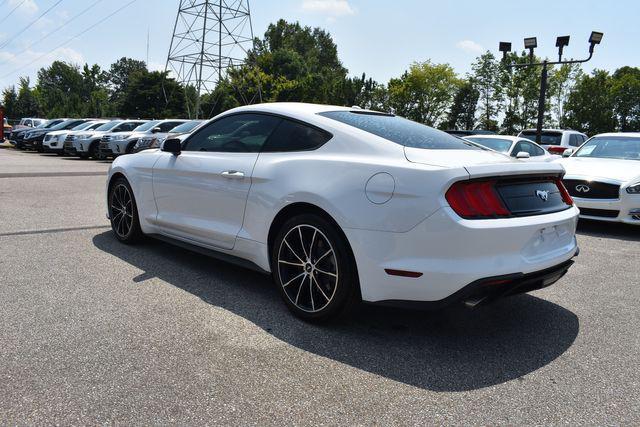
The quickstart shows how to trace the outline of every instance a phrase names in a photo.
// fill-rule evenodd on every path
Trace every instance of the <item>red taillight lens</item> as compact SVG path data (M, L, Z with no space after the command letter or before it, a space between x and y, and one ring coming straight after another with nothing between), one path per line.
M562 198L562 199L567 205L572 206L574 203L572 199L572 198L568 192L561 179L559 178L555 178L555 182L561 194Z
M459 215L464 218L480 218L478 217L492 218L510 215L510 211L505 207L495 188L496 180L489 181L463 181L453 184L446 193L445 197L452 209Z
M550 146L548 149L549 154L550 153L557 154L562 154L566 149L566 147L558 146Z

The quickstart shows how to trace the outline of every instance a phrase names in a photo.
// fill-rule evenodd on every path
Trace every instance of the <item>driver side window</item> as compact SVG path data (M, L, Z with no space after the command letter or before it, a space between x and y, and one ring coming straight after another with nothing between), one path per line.
M249 152L254 153L259 152L267 139L282 119L274 116L259 114L237 114L224 117L210 124L187 140L183 151L224 152Z

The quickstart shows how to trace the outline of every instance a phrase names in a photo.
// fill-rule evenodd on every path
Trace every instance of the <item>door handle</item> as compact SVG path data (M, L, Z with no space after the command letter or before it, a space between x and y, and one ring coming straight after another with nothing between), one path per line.
M221 172L221 175L227 178L242 179L244 178L244 173L240 171L230 170L225 171Z

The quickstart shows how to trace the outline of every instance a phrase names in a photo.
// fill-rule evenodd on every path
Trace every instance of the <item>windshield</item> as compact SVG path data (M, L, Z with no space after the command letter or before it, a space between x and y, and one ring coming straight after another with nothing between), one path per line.
M133 130L135 132L144 132L149 130L156 126L156 125L161 121L158 120L154 121L146 122L140 125Z
M108 131L112 129L121 123L123 122L121 121L112 121L104 124L95 129L97 131Z
M380 113L373 113L353 111L332 111L319 114L373 134L407 147L426 149L480 149L471 143L438 130L419 123L396 116Z
M69 120L65 120L52 127L51 130L63 130L67 128L70 124L77 122L77 119L71 119Z
M482 138L466 137L466 139L496 151L504 153L508 153L512 144L512 141L503 139L495 138Z
M59 119L54 119L46 122L41 126L43 127L38 126L38 128L52 129L55 126L63 120Z
M70 129L75 131L78 130L83 130L88 128L94 123L92 122L84 122L86 123L82 123Z
M548 131L546 132L542 132L541 136L541 140L540 144L547 145L561 145L562 136L562 132L552 132ZM530 140L536 143L536 130L530 131L523 131L520 136Z
M204 122L203 120L194 120L179 125L173 128L168 132L173 133L189 133L193 131L193 130Z
M612 136L614 137L594 137L587 141L573 156L577 157L606 158L632 160L640 160L640 137Z

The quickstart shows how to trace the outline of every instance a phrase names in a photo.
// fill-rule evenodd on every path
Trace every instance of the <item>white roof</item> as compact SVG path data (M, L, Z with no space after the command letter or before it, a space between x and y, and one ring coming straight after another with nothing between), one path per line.
M640 138L640 132L612 132L608 133L603 133L595 135L593 136L601 137L605 136L607 137L611 137L615 136L617 137L622 136L627 137Z

